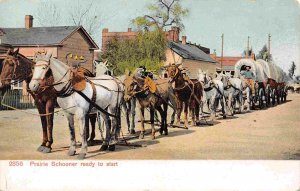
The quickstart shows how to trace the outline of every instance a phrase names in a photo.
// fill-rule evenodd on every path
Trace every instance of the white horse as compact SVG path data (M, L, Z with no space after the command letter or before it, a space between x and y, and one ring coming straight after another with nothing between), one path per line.
M239 107L239 113L242 113L244 109L243 90L243 84L241 79L237 78L232 78L230 73L225 72L227 73L223 74L215 74L218 76L215 78L221 80L224 86L224 95L227 101L227 106L229 109L231 115L233 116L235 112L235 108L236 102L238 103Z
M131 134L135 134L135 119L136 111L135 113L136 105L136 97L132 97L130 100L126 101L124 100L123 104L122 105L123 111L125 112L128 131ZM110 70L107 65L108 65L108 60L104 61L106 62L95 62L94 64L96 68L96 76L106 75L110 75L115 77L113 71L114 70ZM124 81L126 77L125 73L124 75L118 76L115 78L119 79L124 85Z
M88 147L86 138L85 115L90 111L91 107L90 103L79 93L81 93L91 100L94 96L95 104L103 110L106 110L106 114L101 111L101 115L106 121L110 121L108 115L113 116L111 120L111 124L106 124L106 134L105 139L100 148L100 151L109 150L114 152L118 133L120 127L118 125L119 113L119 109L122 102L124 89L123 85L116 82L115 79L110 76L104 75L94 78L89 78L90 83L86 82L85 88L81 91L73 91L73 86L71 82L71 68L64 63L51 57L53 53L49 53L46 55L37 55L32 79L29 85L30 89L34 92L38 90L40 80L44 78L48 70L51 69L54 79L54 86L55 90L61 93L62 97L58 97L57 101L59 105L64 111L67 117L71 138L71 142L68 154L71 156L76 154L76 142L74 124L74 116L76 116L79 121L80 133L82 140L82 144L80 153L78 157L80 159L84 159L87 152ZM94 84L95 91L94 93L92 84Z
M201 107L202 112L203 114L203 105L207 105L210 111L211 115L211 120L214 120L216 116L216 111L218 103L218 101L220 101L222 108L223 119L224 118L226 118L226 105L224 95L224 88L223 84L220 80L216 79L213 79L207 75L207 72L203 72L200 68L198 75L198 79L202 85L203 89L203 93L202 102L203 103Z

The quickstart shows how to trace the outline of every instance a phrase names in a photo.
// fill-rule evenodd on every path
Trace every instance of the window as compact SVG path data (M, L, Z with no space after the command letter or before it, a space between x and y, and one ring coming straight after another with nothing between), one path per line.
M17 84L13 85L11 85L11 89L14 90L19 90L17 89L22 90L23 88L23 82L18 82ZM13 84L13 81L12 82Z

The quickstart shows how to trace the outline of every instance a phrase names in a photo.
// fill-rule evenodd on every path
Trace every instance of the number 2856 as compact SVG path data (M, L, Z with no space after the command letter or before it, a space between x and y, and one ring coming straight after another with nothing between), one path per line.
M23 161L9 161L9 166L23 166Z

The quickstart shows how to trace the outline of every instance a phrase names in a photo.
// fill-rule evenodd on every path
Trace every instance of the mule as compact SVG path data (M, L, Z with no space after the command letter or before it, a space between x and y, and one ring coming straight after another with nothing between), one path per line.
M120 113L119 109L123 98L124 87L113 78L110 76L105 75L93 78L86 78L83 76L75 76L72 78L72 69L64 63L52 57L52 53L47 53L47 55L37 55L32 78L29 86L32 92L36 92L41 85L40 81L44 79L47 72L51 70L53 75L54 83L53 87L59 94L57 101L59 105L64 111L69 124L70 136L71 141L68 154L71 156L75 155L76 151L76 141L74 125L74 116L79 120L80 132L82 143L80 152L78 158L80 159L84 159L86 155L88 147L86 137L85 115L90 112L93 107L101 108L101 116L105 119L106 125L106 136L100 148L100 151L106 151L107 149L114 152L118 137L119 120ZM112 124L107 124L109 120Z
M127 72L126 77L124 81L125 87L125 95L124 97L125 101L130 100L134 95L138 101L140 106L140 110L141 130L139 138L143 139L145 135L144 119L145 121L144 111L145 107L150 109L150 119L152 132L150 137L155 140L155 135L156 131L154 126L154 122L155 110L159 111L161 118L161 125L159 131L161 134L168 135L167 120L167 116L168 104L170 101L174 110L172 115L171 124L173 124L174 120L176 104L175 99L173 92L173 88L170 85L167 80L163 79L154 80L155 86L158 88L154 91L151 90L151 87L145 87L145 79L141 77L140 72L141 68L137 68L133 73Z
M174 83L174 90L176 99L177 109L177 124L179 127L180 123L180 119L182 111L183 109L184 111L184 127L188 129L188 108L190 108L192 118L192 122L194 126L200 123L199 115L201 100L203 95L202 92L202 87L199 81L192 79L193 80L187 79L187 77L182 71L179 67L182 64L173 64L166 67L167 72L170 79L169 82L170 84Z

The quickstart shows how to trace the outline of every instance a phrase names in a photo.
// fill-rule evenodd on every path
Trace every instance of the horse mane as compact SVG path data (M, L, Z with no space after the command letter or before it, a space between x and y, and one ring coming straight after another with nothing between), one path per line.
M92 72L87 69L83 67L79 67L78 70L78 72L80 72L84 74L84 76L91 77L95 77L95 76Z

